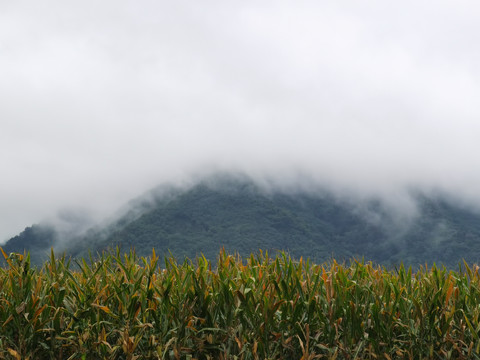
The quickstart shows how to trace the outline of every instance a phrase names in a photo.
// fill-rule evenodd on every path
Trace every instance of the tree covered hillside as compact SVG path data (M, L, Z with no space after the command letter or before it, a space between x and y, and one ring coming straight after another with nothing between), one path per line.
M358 255L359 239L365 239L363 246L373 250L383 237L382 231L353 213L330 197L326 196L313 197L305 194L288 195L279 193L266 195L252 185L240 185L235 189L214 189L205 184L200 184L171 201L160 204L137 219L114 231L105 239L99 243L94 233L87 241L92 248L98 249L119 244L126 250L132 246L141 254L150 252L154 246L158 253L171 251L173 255L193 257L202 253L208 258L215 258L221 248L244 255L260 249L273 251L280 250L287 250L294 256L309 256L316 259L327 259L333 254L340 258ZM82 245L79 254L85 251Z
M58 239L54 229L48 227L39 232L40 226L26 229L24 233L10 240L5 247L9 251L31 250L39 254L48 253L51 246L74 256L88 256L89 251L95 253L114 246L119 246L126 251L134 247L139 255L148 255L154 247L158 254L171 254L180 259L185 256L191 258L203 254L213 261L222 247L231 253L237 252L245 256L260 249L272 252L286 250L294 257L308 257L318 262L327 260L333 256L338 260L355 257L373 261L390 266L403 262L409 265L415 265L434 262L454 266L463 259L473 263L480 260L480 217L477 213L443 197L435 197L418 194L414 196L418 207L413 215L402 217L379 200L359 201L341 201L330 193L300 191L290 192L269 190L265 191L246 179L227 179L219 181L203 181L188 189L165 192L154 192L136 200L133 209L107 226L97 226L81 237L76 237L72 240Z
M57 247L58 238L58 234L53 226L43 224L41 225L35 225L28 227L18 235L10 239L6 244L2 246L3 250L8 254L12 252L17 252L22 253L28 250L31 254L31 263L38 264L44 261L48 257L51 248Z

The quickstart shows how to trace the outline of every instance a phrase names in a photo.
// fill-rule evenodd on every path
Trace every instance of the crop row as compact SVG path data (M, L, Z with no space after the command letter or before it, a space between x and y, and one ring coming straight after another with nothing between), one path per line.
M96 259L72 261L64 257L56 260L54 252L42 268L31 268L28 254L4 254L6 264L0 271L0 359L287 359L480 359L480 279L478 266L463 265L463 269L455 272L434 266L413 272L401 266L393 272L364 262L312 264L302 259L294 261L283 252L273 258L261 252L244 259L221 252L215 268L203 257L178 263L173 257L165 258L161 265L154 250L150 258L137 258L134 252L122 255L118 250L100 256Z

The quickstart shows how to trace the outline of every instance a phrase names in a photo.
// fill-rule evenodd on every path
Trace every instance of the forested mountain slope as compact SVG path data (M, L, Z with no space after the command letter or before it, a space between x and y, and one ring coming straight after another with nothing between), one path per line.
M38 225L27 229L4 246L5 251L22 251L26 249L35 253L34 259L38 261L52 246L75 257L88 255L88 251L95 253L114 246L120 246L124 251L134 247L139 255L148 255L154 247L158 254L172 254L180 259L185 256L193 258L201 253L213 261L221 248L247 255L260 249L270 251L285 250L295 257L309 257L316 261L325 261L334 256L337 260L360 257L390 266L402 262L413 265L436 262L454 266L464 258L470 262L478 262L480 258L480 216L475 212L442 197L415 195L417 211L409 217L402 218L379 200L356 202L340 200L328 192L286 191L263 190L250 181L229 179L222 182L202 182L183 191L177 190L159 195L137 198L135 211L128 212L107 226L93 228L84 235L70 240L60 239L54 228Z

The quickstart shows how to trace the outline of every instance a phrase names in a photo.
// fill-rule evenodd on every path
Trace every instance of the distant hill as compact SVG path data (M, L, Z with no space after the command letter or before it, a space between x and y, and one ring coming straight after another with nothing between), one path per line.
M10 239L6 244L2 246L3 250L8 254L12 252L17 252L22 253L26 251L30 252L32 263L38 264L44 261L48 257L51 248L55 248L58 243L58 236L57 232L53 226L44 224L40 225L35 225L28 227L18 235ZM0 259L3 258L0 254Z
M191 258L203 254L213 261L221 248L246 256L261 249L271 251L286 250L294 257L308 257L316 261L324 261L334 257L339 260L355 257L391 266L402 262L413 265L436 262L455 267L463 258L470 262L478 262L480 258L480 214L444 197L431 197L420 194L415 195L417 215L404 219L379 200L356 202L340 200L328 192L284 191L264 190L248 179L221 177L214 180L204 180L185 190L175 188L156 190L132 202L130 210L108 225L93 228L82 236L69 241L59 238L53 227L35 225L10 240L3 248L7 251L22 251L26 249L35 254L34 259L38 262L51 246L75 257L88 255L88 251L95 253L118 244L124 251L134 247L140 255L149 255L153 246L158 254L172 254L180 259L186 256Z

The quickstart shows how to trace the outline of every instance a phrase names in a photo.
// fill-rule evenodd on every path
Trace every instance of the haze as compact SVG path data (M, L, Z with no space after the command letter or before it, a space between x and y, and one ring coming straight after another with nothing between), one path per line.
M475 1L297 1L92 1L0 1L0 241L14 235L25 227L72 208L95 218L107 215L128 200L161 183L184 181L192 174L231 170L293 184L304 179L343 192L371 195L398 196L406 188L446 191L471 204L480 204L480 169L477 158L480 151L480 40L479 3Z

